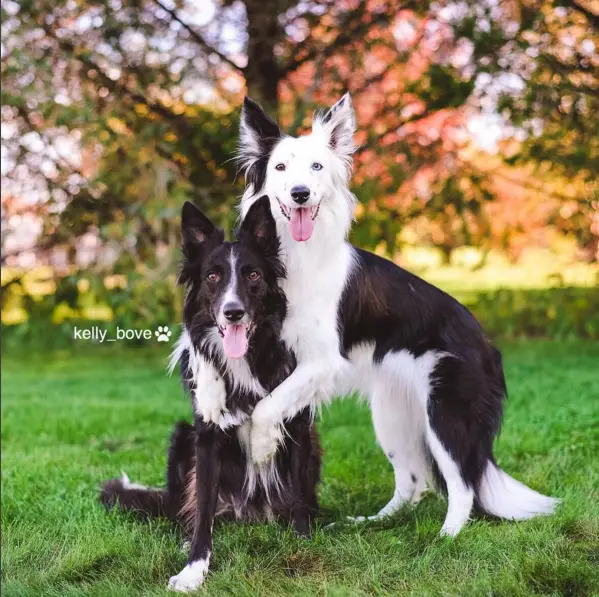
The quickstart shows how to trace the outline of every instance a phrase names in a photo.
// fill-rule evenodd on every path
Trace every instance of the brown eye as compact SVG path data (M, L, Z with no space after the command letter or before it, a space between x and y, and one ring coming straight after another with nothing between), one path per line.
M275 168L277 171L285 171L286 169L286 165L282 163L280 163L276 165Z
M215 272L211 272L207 275L206 279L211 282L217 282L220 278L219 274Z
M248 276L248 279L251 281L256 281L260 278L260 274L256 271L252 271Z

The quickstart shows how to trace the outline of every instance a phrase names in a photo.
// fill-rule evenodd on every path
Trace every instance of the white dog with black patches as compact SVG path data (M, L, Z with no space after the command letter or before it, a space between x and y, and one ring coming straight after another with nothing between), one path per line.
M453 298L387 260L352 246L347 241L356 201L349 189L356 117L348 94L328 111L315 116L311 133L297 138L283 135L275 122L253 101L246 98L242 112L239 156L248 184L241 203L242 217L258 196L269 195L288 275L282 284L289 304L281 338L297 357L297 369L255 407L251 420L251 455L256 464L273 456L281 439L281 424L308 406L314 408L334 396L356 390L369 400L377 438L394 469L396 485L393 497L375 518L391 515L407 502L415 502L434 477L448 492L448 511L441 534L456 535L468 519L475 501L485 512L508 519L524 519L553 512L558 500L536 493L497 468L493 456L493 441L499 429L506 390L500 353L491 344L470 312Z

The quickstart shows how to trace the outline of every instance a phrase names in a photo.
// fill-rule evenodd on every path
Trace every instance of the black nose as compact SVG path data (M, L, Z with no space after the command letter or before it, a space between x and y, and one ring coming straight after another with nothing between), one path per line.
M308 199L310 195L310 189L304 185L293 186L290 192L293 199L297 203L301 205L305 203Z
M240 303L226 303L223 308L223 313L227 321L234 323L239 321L244 317L245 311Z

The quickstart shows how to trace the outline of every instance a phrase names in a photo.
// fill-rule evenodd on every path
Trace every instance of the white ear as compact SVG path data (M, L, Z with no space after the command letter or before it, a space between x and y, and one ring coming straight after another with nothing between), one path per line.
M316 115L314 120L313 131L325 135L328 144L335 153L345 160L350 160L356 148L353 138L355 133L356 127L355 115L350 95L351 94L347 93L326 112L322 115Z

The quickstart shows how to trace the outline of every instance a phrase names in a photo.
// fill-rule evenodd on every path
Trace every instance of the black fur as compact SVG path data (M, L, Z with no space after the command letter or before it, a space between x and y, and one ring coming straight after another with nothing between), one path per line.
M453 357L440 359L433 374L434 383L428 406L429 420L434 431L460 468L465 482L476 490L488 461L493 461L492 443L500 428L506 389L500 352L490 343L479 324L469 310L449 295L391 262L366 251L354 248L357 258L357 266L344 291L339 311L339 324L345 355L354 345L367 341L375 343L374 360L379 363L389 352L407 350L417 357L431 350L450 353Z
M527 489L495 466L492 443L499 431L507 392L500 352L490 344L481 327L467 308L445 293L387 260L354 247L347 247L353 252L352 267L338 307L337 316L339 353L346 358L354 345L374 345L373 364L380 364L387 356L406 351L399 359L429 355L428 359L408 364L405 372L397 371L396 385L389 385L389 391L402 391L401 382L411 387L409 395L397 396L397 405L392 403L394 396L386 394L384 402L375 395L370 395L377 437L394 465L398 492L381 513L386 515L410 495L410 478L413 485L412 497L418 497L428 479L418 477L427 473L419 445L413 447L417 453L412 462L422 473L401 469L411 466L412 454L396 455L393 448L394 432L401 450L403 440L423 443L430 459L430 464L441 485L445 484L439 472L446 476L450 504L444 533L453 534L459 531L465 508L470 510L472 502L501 517L523 519L553 511L558 501ZM349 98L345 96L319 119L330 133L329 145L333 148L343 150L347 159L352 155L354 123L351 108L343 111L343 119L334 116ZM260 123L271 120L251 101L251 114L244 109L241 130L241 153L256 160L260 142ZM411 417L416 392L428 412L417 413L413 423L420 426L409 439L396 436L403 430L393 428L395 417ZM415 376L419 367L432 366L419 381L426 385L426 393L408 378L413 363ZM262 191L255 187L246 189L246 196ZM463 484L457 481L453 464L458 468ZM384 393L386 388L376 388L373 394ZM389 422L386 426L385 410L389 410ZM334 382L336 371L332 371L330 382ZM264 159L268 162L269 152L265 150ZM358 359L364 356L362 352L355 355ZM312 283L308 276L304 283Z
M245 172L247 184L252 184L257 193L263 188L266 177L266 169L270 155L277 143L281 140L283 136L277 123L266 114L258 103L246 96L244 100L242 112L242 119L247 126L253 133L255 138L259 144L259 151L256 155L252 156L252 166ZM240 157L242 162L249 157L243 152L247 151L247 147L240 147L241 153Z
M320 472L320 447L309 411L304 411L286 424L284 445L275 458L275 467L281 482L279 487L268 486L259 481L252 492L247 489L247 454L234 427L223 429L195 414L194 427L183 422L177 424L171 438L165 489L127 489L121 480L111 480L104 485L100 499L106 505L137 511L153 516L164 516L183 525L193 534L188 563L207 558L212 548L212 521L217 514L247 520L263 520L271 515L292 524L299 534L309 534L317 506L316 488ZM183 315L184 325L195 351L214 366L224 380L227 394L226 407L231 415L247 420L261 396L234 383L221 351L210 341L216 330L216 312L231 276L236 276L237 294L255 326L245 358L251 372L265 390L270 391L285 379L295 368L295 357L287 349L279 337L286 310L286 299L277 282L286 274L279 258L279 244L267 197L253 205L237 233L237 242L225 242L223 234L192 204L186 203L182 211L183 257L180 280L186 287ZM192 395L197 389L189 369L189 349L184 349L180 359L183 384ZM229 256L232 250L236 256L236 270L231 272ZM260 273L258 280L249 280L248 271ZM210 273L217 273L217 281L206 279Z

